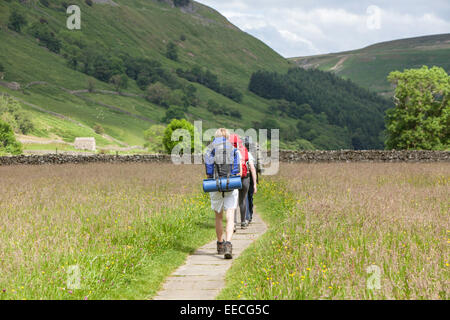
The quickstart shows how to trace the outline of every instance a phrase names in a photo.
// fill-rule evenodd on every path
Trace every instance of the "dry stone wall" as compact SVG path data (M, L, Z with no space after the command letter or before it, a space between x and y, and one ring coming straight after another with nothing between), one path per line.
M343 150L339 151L280 151L280 162L303 163L332 162L450 162L450 151L390 151L374 150L364 151ZM55 164L65 164L69 163L76 164L101 163L171 163L171 155L129 155L125 156L109 155L66 155L48 154L46 155L32 155L10 156L0 157L0 166L11 165L32 165Z

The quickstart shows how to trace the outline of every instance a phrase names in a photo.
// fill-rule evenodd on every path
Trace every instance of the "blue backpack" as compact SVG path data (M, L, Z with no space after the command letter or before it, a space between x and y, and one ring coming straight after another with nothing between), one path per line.
M241 177L237 174L239 171L239 155L236 150L231 144L231 143L224 138L216 138L213 142L211 148L206 154L205 158L206 168L206 172L208 176L213 176L213 178L205 179L203 182L203 188L204 192L227 192L242 188L242 184Z

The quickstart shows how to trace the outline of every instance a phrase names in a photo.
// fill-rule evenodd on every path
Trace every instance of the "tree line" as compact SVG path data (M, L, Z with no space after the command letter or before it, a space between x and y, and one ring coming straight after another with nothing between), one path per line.
M198 66L194 66L194 67L190 69L184 70L180 68L176 70L177 75L189 81L198 83L203 85L209 88L214 91L223 95L238 103L242 102L243 94L237 89L229 84L221 84L218 79L218 76L213 73L207 68L202 68Z
M317 147L327 149L343 148L362 149L379 149L384 147L384 132L385 128L384 117L384 112L392 106L391 102L365 89L359 87L349 80L342 79L331 73L318 70L307 70L296 68L290 70L285 74L275 72L259 71L252 74L249 85L249 90L262 97L274 101L269 113L275 112L279 116L292 118L297 120L296 135L301 138L310 141Z

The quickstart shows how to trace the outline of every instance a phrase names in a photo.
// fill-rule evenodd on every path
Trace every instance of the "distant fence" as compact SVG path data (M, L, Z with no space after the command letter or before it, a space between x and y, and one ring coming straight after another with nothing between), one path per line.
M450 151L389 151L379 150L357 151L351 150L329 151L286 151L282 150L280 153L280 162L297 163L341 162L450 162ZM33 165L56 164L77 164L100 163L171 163L171 155L76 155L60 154L48 154L46 155L32 155L10 156L0 157L0 166L13 165Z

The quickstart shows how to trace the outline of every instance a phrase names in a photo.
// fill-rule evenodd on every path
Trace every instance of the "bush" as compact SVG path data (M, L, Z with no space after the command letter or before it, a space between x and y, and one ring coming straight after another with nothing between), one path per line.
M174 147L181 143L182 143L181 149L185 150L190 148L191 153L193 153L195 148L194 147L194 135L195 127L188 121L184 119L179 120L175 119L170 122L170 123L166 128L164 132L163 142L165 149L168 153L171 153ZM189 132L191 140L189 141L183 141L180 137L180 141L172 141L172 134L179 129L183 129ZM201 143L199 140L197 147L201 149Z
M27 25L27 21L25 17L22 13L17 10L19 9L13 9L13 10L10 15L8 23L8 28L15 31L20 33L23 26Z
M148 152L163 153L164 151L164 147L163 140L165 128L163 125L154 125L144 132L144 137L146 141L144 147L148 148Z
M175 0L173 1L175 6L178 7L184 7L188 5L189 5L190 1L191 0Z
M5 153L9 154L16 155L22 154L22 145L16 139L14 135L14 132L11 126L7 123L0 120L0 153Z
M99 124L95 124L95 126L93 128L95 132L96 133L100 135L103 135L105 132L104 128Z
M0 61L0 72L5 72L5 69L2 63Z
M167 45L166 57L172 60L177 61L178 61L178 50L176 46L176 44L171 41Z
M45 46L46 47L51 51L57 53L59 53L62 46L62 42L58 39L57 39L55 35L51 30L48 24L34 23L29 30L30 34L34 37L38 39L39 39L41 45Z
M162 120L165 123L169 123L171 120L176 119L183 119L185 115L183 110L180 107L176 106L172 106L166 111L165 116Z
M117 74L110 78L110 83L113 84L114 87L117 92L120 92L121 89L126 89L128 86L128 77L124 74L121 75Z
M47 0L39 0L39 1L43 6L48 7L49 7L49 1Z
M189 70L184 70L180 68L176 70L178 76L187 80L191 82L196 82L205 86L216 92L221 94L233 100L238 103L242 101L243 95L240 91L233 87L232 85L226 84L221 85L219 81L217 76L209 70L205 68L201 68L196 66Z
M223 105L219 105L218 103L211 99L210 101L209 99L207 106L207 110L215 115L221 115L230 116L234 118L241 119L242 115L239 110L234 109L232 108L226 107Z
M94 92L95 88L95 81L93 79L89 78L88 81L88 89L89 93L90 93Z
M146 99L151 102L164 107L169 107L168 100L170 96L170 90L165 86L161 83L157 82L157 83L150 85L147 90L147 94Z
M5 95L0 95L0 119L1 119L9 124L15 132L24 134L28 133L35 128L29 116L29 114L22 110L20 104L15 100Z

